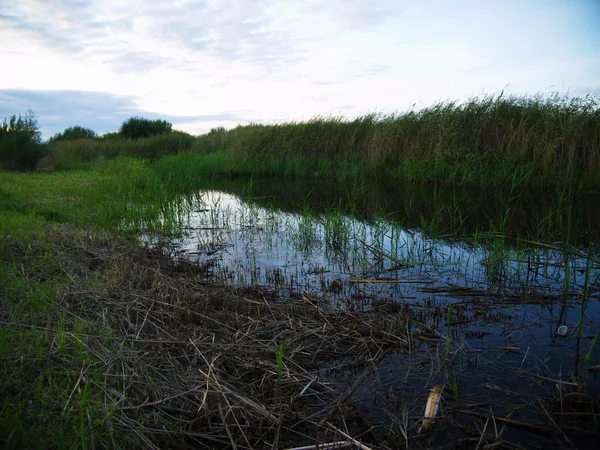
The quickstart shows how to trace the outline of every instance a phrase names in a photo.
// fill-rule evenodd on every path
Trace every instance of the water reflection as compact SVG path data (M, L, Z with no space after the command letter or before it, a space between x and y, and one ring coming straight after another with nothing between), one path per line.
M449 303L456 305L453 314L461 317L450 321L470 342L474 336L488 344L512 345L512 339L556 344L556 329L564 323L572 329L580 322L580 304L587 287L589 300L585 313L596 318L599 310L597 285L592 285L600 273L598 265L582 257L551 248L515 245L502 239L478 242L477 246L465 239L431 237L417 228L410 229L393 220L372 215L368 222L339 211L299 213L260 206L255 199L248 202L235 195L213 190L202 191L188 218L186 236L178 244L190 259L206 266L212 279L242 286L263 286L286 293L305 292L323 296L341 307L361 309L375 302L407 302L415 306L419 322L439 331L447 325L445 317ZM581 325L587 334L595 333L596 320Z
M383 182L356 180L347 182L320 180L261 179L253 180L235 178L231 180L206 180L206 190L214 190L232 194L247 200L259 206L295 214L301 212L315 215L336 211L364 221L382 217L401 225L406 229L419 229L427 233L454 235L471 235L476 232L482 233L497 231L502 225L503 231L511 235L547 241L561 241L583 246L598 245L600 233L600 193L573 194L550 189L475 189L467 187L440 187L398 182L394 184Z
M592 206L595 197L571 198L567 204L555 195L541 196L537 193L491 192L470 195L454 190L437 190L413 186L394 189L363 184L347 187L305 183L295 184L279 181L221 181L196 195L186 219L183 236L176 245L191 260L206 267L209 279L240 285L260 286L282 293L312 293L342 308L360 309L388 303L411 317L408 327L417 341L410 355L391 355L378 366L377 389L365 385L356 395L375 412L419 394L434 382L452 386L465 402L494 404L494 413L509 415L529 397L553 399L557 379L561 389L586 390L596 396L600 391L593 374L588 376L587 367L599 364L600 356L592 341L599 327L600 299L598 252L598 210ZM535 243L542 237L572 244L568 246ZM546 420L536 412L525 412L520 416L524 420ZM560 325L568 327L565 337L557 334ZM354 375L349 371L345 382L351 383ZM415 372L414 361L418 361L422 370Z
M557 294L576 295L597 273L596 263L579 255L576 249L566 252L556 247L525 245L516 246L514 241L503 238L481 238L475 245L473 239L436 237L417 228L409 228L389 217L371 215L370 220L362 220L341 210L317 213L311 211L287 212L276 208L259 206L255 201L244 201L235 195L213 190L201 193L187 219L187 236L179 244L195 260L212 263L216 279L247 285L258 285L292 289L304 289L314 293L328 291L341 299L378 296L396 300L410 295L419 300L433 290L422 288L427 285L444 290L458 286L471 291L489 292L491 288L506 294L518 294L524 297Z

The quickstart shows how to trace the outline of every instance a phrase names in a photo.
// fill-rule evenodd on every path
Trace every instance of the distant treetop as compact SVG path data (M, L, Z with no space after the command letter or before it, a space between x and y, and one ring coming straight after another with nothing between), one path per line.
M49 139L49 142L59 141L64 140L87 139L93 139L97 137L96 132L90 129L79 126L74 126L65 129L62 133L58 133Z
M166 121L158 119L152 120L140 117L133 117L125 121L124 121L120 128L119 133L123 138L130 139L137 139L149 137L154 135L169 134L172 132L172 124Z

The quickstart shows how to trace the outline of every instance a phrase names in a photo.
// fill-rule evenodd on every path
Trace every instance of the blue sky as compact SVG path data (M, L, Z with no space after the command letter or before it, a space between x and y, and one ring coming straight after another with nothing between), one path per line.
M441 100L458 100L505 91L519 96L563 91L575 96L600 93L600 0L479 0L475 1L331 0L204 0L159 1L155 0L0 0L0 118L34 109L45 138L69 126L82 125L100 132L116 130L123 120L134 115L170 120L176 128L198 134L216 126L230 127L251 122L278 122L331 114L351 117L373 112L391 113L429 105Z

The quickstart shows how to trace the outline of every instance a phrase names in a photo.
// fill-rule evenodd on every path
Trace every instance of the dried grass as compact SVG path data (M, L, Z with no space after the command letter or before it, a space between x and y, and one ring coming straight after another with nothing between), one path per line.
M3 309L2 326L24 329L38 329L53 333L70 333L86 348L85 360L69 359L52 349L44 359L53 369L72 373L73 386L58 407L63 412L73 407L78 390L93 379L115 427L134 436L140 448L397 448L406 446L427 447L452 427L468 437L461 443L486 448L509 446L497 424L535 433L553 434L570 442L566 432L596 435L597 402L582 394L573 402L574 392L560 397L560 410L546 399L531 398L531 406L550 418L550 424L526 422L527 414L513 419L509 407L489 403L484 396L477 402L445 396L453 405L444 405L444 412L430 432L416 435L426 398L421 394L450 362L423 353L423 347L444 339L406 308L376 302L370 310L355 311L333 307L325 298L296 293L284 299L265 289L239 288L207 282L205 267L172 257L171 248L143 248L99 231L89 235L63 227L40 234L39 248L11 245L9 258L26 262L28 276L46 279L58 276L67 279L52 312L20 322ZM388 426L352 398L366 380L378 382L381 392L391 389L378 379L379 363L394 353L414 356L406 375L406 389L414 391L412 400L400 392L401 402L393 412L386 409ZM570 420L584 401L591 424L575 426ZM492 367L495 363L478 355L478 364ZM282 344L283 364L278 368L276 353ZM418 368L431 366L429 375ZM538 383L554 380L538 376Z
M74 274L70 288L61 294L58 310L107 327L115 332L109 340L104 336L86 336L85 345L103 365L94 369L105 374L104 392L107 404L114 403L118 409L120 426L133 430L149 445L161 448L205 445L226 448L274 448L342 441L359 449L348 433L367 431L365 421L360 419L345 427L340 413L342 404L352 392L341 393L318 376L337 359L364 372L360 382L386 353L408 349L406 317L394 308L382 306L361 313L332 307L319 298L299 293L284 300L267 291L247 288L242 289L206 282L203 268L183 260L175 261L162 249L142 248L100 233L94 236L67 235L63 231L51 237L56 247L53 253L67 273ZM278 374L275 353L280 343L284 346L283 370ZM384 445L388 437L384 436L379 444Z

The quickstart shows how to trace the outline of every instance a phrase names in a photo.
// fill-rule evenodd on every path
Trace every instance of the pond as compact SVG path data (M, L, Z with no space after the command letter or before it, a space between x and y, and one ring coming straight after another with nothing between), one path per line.
M297 293L315 296L339 309L364 310L380 305L393 305L412 318L409 330L418 342L410 352L387 355L353 390L352 398L376 422L392 427L403 413L406 423L419 419L428 391L435 385L444 385L444 407L463 414L455 427L490 412L502 421L494 424L499 441L527 446L540 441L548 428L567 437L576 446L593 448L591 437L581 431L599 419L596 399L600 393L600 356L596 343L600 322L600 223L599 194L592 193L576 196L560 191L479 190L354 181L347 183L310 180L238 179L207 181L206 187L188 199L179 237L173 241L175 253L204 267L207 279L239 286L254 286L284 297ZM319 368L317 375L333 377L332 383L342 391L355 383L361 374L338 360ZM450 431L425 445L441 445L452 440ZM560 424L548 418L550 414L559 414Z

